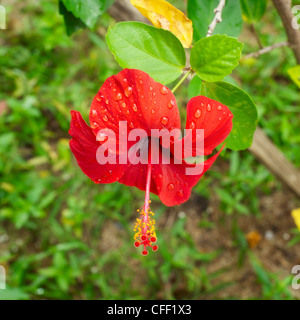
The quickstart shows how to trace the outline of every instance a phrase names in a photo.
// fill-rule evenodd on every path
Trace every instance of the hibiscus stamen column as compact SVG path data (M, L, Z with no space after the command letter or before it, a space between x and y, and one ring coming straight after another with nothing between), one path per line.
M134 237L135 243L135 247L139 247L141 245L145 246L142 252L143 256L148 254L147 247L148 246L152 247L152 250L155 251L159 248L157 245L152 246L153 243L156 242L155 224L155 220L150 217L154 215L150 208L150 202L151 204L150 198L151 176L151 172L152 168L151 161L149 161L147 171L146 185L145 196L145 201L144 205L142 209L137 211L141 214L140 220L138 218L134 228L135 233L136 232Z

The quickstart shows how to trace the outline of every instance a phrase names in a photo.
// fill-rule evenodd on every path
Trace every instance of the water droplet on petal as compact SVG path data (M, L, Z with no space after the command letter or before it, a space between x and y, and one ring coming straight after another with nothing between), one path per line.
M99 127L98 123L96 122L93 123L93 128L95 128Z
M143 85L143 81L142 80L139 81L141 85L142 83Z
M108 138L105 133L98 133L97 136L97 140L101 142L103 142L107 140L108 140Z
M132 107L135 112L139 111L138 110L137 105L135 104L133 104L133 107Z
M115 98L116 100L117 101L122 100L123 97L121 93L118 93Z
M132 87L129 87L125 88L125 93L126 97L128 97L132 95L133 89Z
M178 191L177 194L179 197L183 197L183 191Z
M154 89L150 86L149 90L150 88L150 92L151 91Z
M103 121L107 122L108 120L108 118L105 114L103 118L102 117Z
M207 110L209 113L212 109L209 103L207 106Z
M158 176L161 180L163 177L163 176L160 172L160 174L158 174Z
M109 105L107 104L109 104L109 100L107 99L105 102L105 104Z
M168 117L163 117L161 118L161 122L163 125L167 125L169 121Z
M126 103L122 103L122 107L125 108L127 107Z
M114 89L111 91L116 92L117 91L116 88L112 88Z
M196 110L194 115L196 119L200 118L200 117L202 113L200 109L198 109Z
M92 116L95 117L97 116L97 111L96 110L92 110Z
M217 120L221 121L223 119L221 117Z
M122 80L125 82L127 82L127 79L125 78Z
M151 110L152 114L155 114L156 111L153 109Z
M192 120L192 122L190 122L189 128L191 129L195 129L195 124Z
M128 115L130 114L130 111L128 109L124 112Z
M174 190L175 186L173 183L171 183L168 185L168 189L171 191Z
M99 103L100 102L103 100L99 97L96 97L96 99Z
M221 111L223 109L222 106L219 105L217 108L218 111Z
M133 129L134 128L134 124L131 122L129 125L129 127Z
M161 94L165 95L168 94L169 91L168 88L167 88L164 86L162 86L160 90Z
M173 100L170 100L168 104L168 108L171 109L174 107L175 103Z

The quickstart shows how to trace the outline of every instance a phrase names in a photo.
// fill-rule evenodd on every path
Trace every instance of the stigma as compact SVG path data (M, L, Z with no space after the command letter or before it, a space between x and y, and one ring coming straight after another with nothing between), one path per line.
M155 229L155 220L153 219L154 213L151 211L150 206L151 201L149 199L150 195L151 173L151 162L148 166L146 184L145 197L145 201L144 205L142 209L136 211L140 213L140 217L136 219L136 222L134 228L135 233L134 238L135 241L134 246L137 247L143 246L142 256L148 255L148 247L152 248L153 251L158 251L158 245L153 245L157 240Z

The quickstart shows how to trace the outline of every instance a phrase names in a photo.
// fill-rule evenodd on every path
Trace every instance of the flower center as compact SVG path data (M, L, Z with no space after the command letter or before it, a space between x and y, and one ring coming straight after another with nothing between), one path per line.
M148 254L147 247L151 247L153 251L157 251L158 246L152 244L156 242L155 221L152 217L155 214L150 210L150 205L151 201L149 199L150 195L151 177L151 170L152 168L151 161L149 161L147 173L146 185L145 198L145 202L143 207L141 210L137 210L140 214L140 218L135 219L137 220L135 224L134 231L136 232L134 236L135 244L134 242L135 247L144 246L144 250L142 252L143 256Z

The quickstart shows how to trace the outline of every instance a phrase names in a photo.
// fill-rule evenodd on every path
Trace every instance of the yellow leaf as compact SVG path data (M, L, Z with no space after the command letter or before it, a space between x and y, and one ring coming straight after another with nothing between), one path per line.
M300 65L299 65L292 67L287 70L288 73L290 77L296 85L300 88Z
M293 210L291 213L295 223L299 231L300 231L300 208Z
M171 31L182 43L185 48L190 48L192 43L193 35L192 21L185 16L185 14L169 3L164 0L131 0L131 4L137 8L146 18L150 20L155 27L162 28Z

